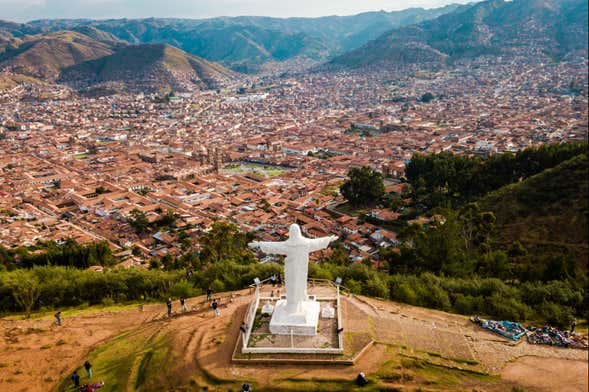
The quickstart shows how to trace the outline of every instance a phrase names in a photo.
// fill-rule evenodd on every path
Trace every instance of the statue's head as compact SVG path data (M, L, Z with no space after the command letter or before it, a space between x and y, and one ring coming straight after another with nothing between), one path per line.
M300 239L303 238L301 232L300 228L298 224L293 224L290 226L289 233L289 239L294 240Z

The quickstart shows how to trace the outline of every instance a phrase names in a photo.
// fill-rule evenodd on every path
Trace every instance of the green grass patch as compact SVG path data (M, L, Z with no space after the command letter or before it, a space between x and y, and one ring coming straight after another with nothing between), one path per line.
M137 307L139 303L135 303L122 304L118 304L106 306L102 305L98 305L87 307L78 307L62 310L61 316L63 322L68 317L106 312L116 312L128 310ZM53 319L56 310L44 310L32 313L29 319ZM25 315L21 313L13 314L2 318L6 320L22 320L26 319Z
M147 378L147 371L146 371L153 356L153 351L151 350L147 352L146 352L141 359L137 371L137 376L135 382L135 387L136 389L140 387L145 381Z
M369 212L369 208L367 208L355 207L348 203L347 203L337 206L334 210L337 212L339 212L345 215L349 215L352 216L357 217L365 215Z

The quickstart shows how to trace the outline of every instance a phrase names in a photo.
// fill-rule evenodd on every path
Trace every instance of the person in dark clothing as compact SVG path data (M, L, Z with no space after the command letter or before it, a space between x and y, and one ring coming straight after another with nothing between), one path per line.
M172 312L172 301L170 297L166 303L167 307L167 312L168 318L171 318Z
M92 377L92 365L88 360L84 363L84 367L86 371L88 379Z
M575 329L577 322L576 318L574 318L572 322L570 332L573 333Z
M275 287L277 282L277 278L276 274L272 274L270 278L270 281L273 287Z
M180 302L182 311L183 313L187 312L187 308L185 303L185 299L184 298L180 298Z
M246 383L245 382L242 386L242 391L240 392L253 392L253 389L252 389L250 384Z
M213 292L211 288L209 286L206 291L206 296L207 296L206 300L209 301L212 299L212 294Z
M356 384L359 386L364 386L368 384L368 380L367 380L365 375L362 371L361 373L359 373L356 380Z
M74 371L71 377L72 381L73 381L74 385L76 388L80 387L80 377L77 371Z
M241 332L245 334L247 330L247 324L244 322L243 321L240 327Z
M59 326L63 325L61 323L61 311L57 311L59 312L56 312L54 316L56 320L57 325Z
M211 307L213 310L215 317L218 316L219 316L218 305L218 304L215 298L211 305Z

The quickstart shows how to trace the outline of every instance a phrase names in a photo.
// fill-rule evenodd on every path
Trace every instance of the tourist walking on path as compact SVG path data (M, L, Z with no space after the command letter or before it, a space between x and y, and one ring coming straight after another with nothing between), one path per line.
M76 370L75 370L72 375L71 378L73 382L75 387L78 388L80 387L80 377L77 372Z
M84 362L84 367L86 371L87 375L88 378L92 378L92 365L88 360Z
M276 274L272 274L270 278L271 283L273 287L275 287L277 282L277 278Z
M573 333L575 329L577 322L576 318L574 318L571 325L571 329L570 332Z
M216 299L214 299L211 305L212 308L215 316L219 316L218 305Z
M56 320L57 325L59 326L63 325L61 323L61 311L57 311L59 312L56 312L54 316Z
M180 299L181 308L183 313L187 312L187 308L185 302L185 300L182 296Z
M211 288L209 286L206 291L206 296L207 296L206 300L209 301L211 301L213 292Z
M166 303L167 307L167 312L168 318L171 318L172 312L172 301L170 297Z

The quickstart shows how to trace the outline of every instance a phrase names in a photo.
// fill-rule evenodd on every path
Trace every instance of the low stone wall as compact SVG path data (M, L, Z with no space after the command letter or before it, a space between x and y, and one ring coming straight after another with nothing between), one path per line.
M323 297L309 296L318 301L334 301L337 309L336 316L337 341L337 347L294 347L294 338L291 334L290 347L283 345L279 347L250 347L256 312L261 301L269 300L274 301L281 297L261 297L259 287L256 287L253 300L243 321L247 326L246 332L240 334L241 344L241 353L246 354L306 354L329 355L340 355L344 353L343 340L343 329L339 287L336 287L336 293L335 297ZM287 335L279 335L283 337Z

